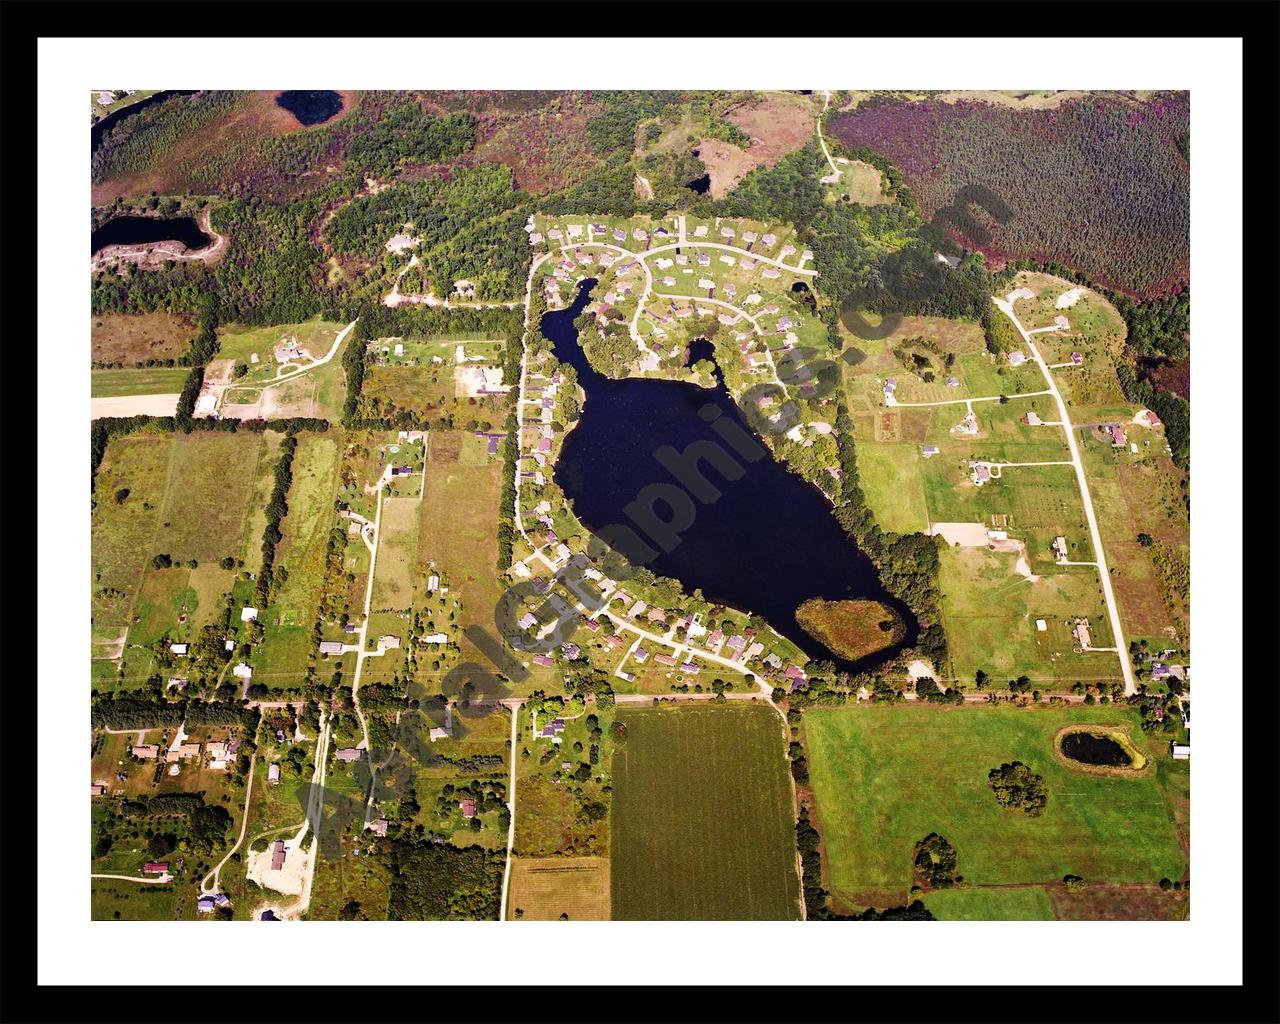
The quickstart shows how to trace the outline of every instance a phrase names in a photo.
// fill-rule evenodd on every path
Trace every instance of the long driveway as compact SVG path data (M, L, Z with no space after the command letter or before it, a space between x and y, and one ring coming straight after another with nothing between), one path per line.
M1058 407L1061 424L1064 429L1087 519L1092 544L1097 557L1098 569L1112 631L1121 665L1126 694L1133 694L1137 691L1117 604L1114 595L1109 570L1081 456L1065 403L1048 366L1029 335L1016 316L1011 304L1004 299L993 297L992 301L1011 321L1030 350L1045 379Z

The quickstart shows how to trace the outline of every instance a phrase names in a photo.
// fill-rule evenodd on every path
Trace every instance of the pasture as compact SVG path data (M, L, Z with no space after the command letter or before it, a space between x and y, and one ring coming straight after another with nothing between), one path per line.
M792 920L799 916L793 805L782 725L776 713L768 707L727 705L619 709L617 718L627 726L628 737L613 753L614 788L611 821L611 883L613 918L620 920Z
M261 434L247 432L198 431L190 434L173 434L173 453L161 526L156 538L154 550L171 554L175 562L195 559L201 562L239 555L246 547L245 526L259 459L264 446Z
M825 846L824 871L830 890L848 906L882 905L903 899L912 881L911 856L915 842L934 831L946 837L958 851L958 872L976 886L1009 883L1052 883L1073 872L1092 882L1156 882L1160 877L1181 878L1187 866L1170 799L1177 791L1162 763L1170 761L1164 741L1146 739L1134 711L1118 706L1057 708L870 706L810 710L803 718L819 827ZM1134 742L1157 763L1157 772L1143 777L1098 776L1070 769L1053 755L1053 736L1064 724L1129 725ZM989 769L1011 760L1020 760L1045 777L1049 803L1042 817L1029 817L1000 808L986 781Z
M571 920L610 920L610 865L607 857L557 857L552 858L517 858L512 861L510 888L508 896L508 918L524 920L557 920L564 914Z

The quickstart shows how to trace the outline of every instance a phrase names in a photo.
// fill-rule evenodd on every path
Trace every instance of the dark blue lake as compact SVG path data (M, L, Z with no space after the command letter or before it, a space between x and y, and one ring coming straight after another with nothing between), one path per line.
M881 662L917 640L918 626L908 607L885 591L876 569L835 521L829 500L818 490L766 454L754 462L733 456L744 472L738 479L727 479L704 459L697 465L721 496L706 503L691 498L696 513L670 551L660 550L646 565L657 574L677 579L689 590L700 587L706 599L758 614L813 657L828 659L853 672ZM544 315L541 325L559 360L574 366L586 395L580 420L565 439L554 475L587 529L598 531L617 525L636 528L624 509L648 484L676 484L676 478L654 455L668 444L681 453L696 442L712 442L732 454L725 430L751 435L747 421L721 382L713 390L682 382L638 378L613 380L594 371L578 343L573 321L587 304L594 281L587 281L570 308ZM797 625L796 608L811 597L879 599L898 611L908 627L902 644L854 664L837 657ZM671 518L670 505L653 504L657 519ZM694 349L700 359L711 355L703 341Z
M140 216L119 216L107 222L91 234L91 256L107 246L143 244L175 239L190 249L201 249L213 240L200 229L195 219L191 217L164 218Z
M282 92L276 98L277 105L289 111L302 125L307 126L323 123L337 114L342 108L343 102L340 94L330 90L314 91L291 90Z

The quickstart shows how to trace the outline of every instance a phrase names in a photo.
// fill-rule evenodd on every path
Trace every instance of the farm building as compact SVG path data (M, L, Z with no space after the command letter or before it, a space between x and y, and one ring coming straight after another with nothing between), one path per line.
M283 840L277 840L272 844L271 870L279 870L283 868L286 857L286 849Z
M270 784L277 785L280 781L280 765L277 763L272 763L268 769L267 779Z
M360 759L362 752L359 748L344 748L337 751L336 756L339 761L348 762L354 762Z
M343 653L343 645L341 641L322 641L319 645L319 653L325 655L339 655Z
M130 747L130 752L134 757L145 760L154 759L158 757L159 751L158 745L152 744L146 744L144 745L134 745Z

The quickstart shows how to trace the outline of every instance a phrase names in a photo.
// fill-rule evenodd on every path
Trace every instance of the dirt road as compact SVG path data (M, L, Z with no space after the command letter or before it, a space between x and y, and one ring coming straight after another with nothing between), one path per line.
M1048 366L1015 314L1012 305L1006 300L993 297L993 302L1011 321L1030 350L1046 381L1058 407L1060 420L1065 432L1085 511L1092 544L1097 557L1097 566L1124 680L1126 695L1136 694L1137 689L1108 568L1098 525L1073 427L1064 401Z
M91 418L124 418L138 415L163 417L175 415L180 394L168 394L97 397L91 398Z

